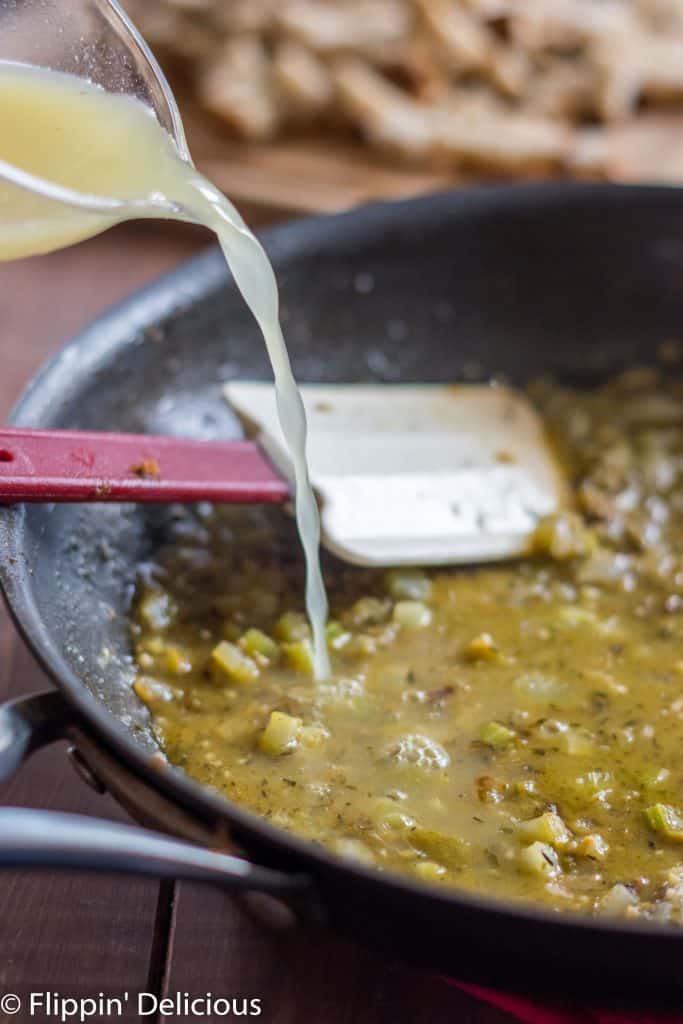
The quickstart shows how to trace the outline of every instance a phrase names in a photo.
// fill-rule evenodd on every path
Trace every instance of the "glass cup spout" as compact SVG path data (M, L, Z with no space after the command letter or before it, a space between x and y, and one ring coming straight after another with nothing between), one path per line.
M0 0L0 70L19 64L75 76L110 93L132 97L146 106L173 141L179 158L191 163L179 110L166 78L144 40L116 0ZM122 199L74 189L3 158L3 145L0 137L0 236L3 232L3 220L11 221L12 231L20 230L22 216L41 216L41 205L56 203L68 207L84 219L83 237L96 233L108 224L140 215L191 219L161 195ZM92 231L87 231L87 217L91 215Z

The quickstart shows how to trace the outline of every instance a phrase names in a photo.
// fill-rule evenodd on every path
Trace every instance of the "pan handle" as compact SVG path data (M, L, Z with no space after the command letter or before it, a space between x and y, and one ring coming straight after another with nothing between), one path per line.
M217 884L232 891L247 891L279 896L305 909L311 898L311 881L304 876L262 867L237 857L136 827L83 816L22 808L0 807L0 868L43 868L114 873L160 878L189 880ZM69 726L73 724L73 713L59 692L50 691L0 705L0 782L10 779L29 755L38 748L66 736Z
M147 877L188 880L220 885L233 891L256 891L282 896L302 895L311 884L306 878L256 866L245 860L159 835L145 829L77 815L20 808L1 808L0 813L0 868L43 868L114 873Z
M14 700L0 706L0 782L9 780L33 751L64 736L68 723L72 720L73 716L60 693L54 690Z

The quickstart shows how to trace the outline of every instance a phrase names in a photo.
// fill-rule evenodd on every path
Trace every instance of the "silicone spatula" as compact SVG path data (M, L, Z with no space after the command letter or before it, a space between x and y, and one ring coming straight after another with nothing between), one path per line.
M548 446L537 414L523 396L506 388L477 386L447 387L424 385L314 385L301 388L309 421L309 458L311 478L320 502L324 544L346 561L368 565L473 563L516 556L525 551L538 517L558 509L564 498L563 477ZM286 502L291 494L292 469L279 425L272 385L237 381L226 388L226 396L251 433L253 440L222 442L155 436L60 430L0 429L0 502L192 502L202 500L237 503Z
M566 498L564 476L547 442L540 418L524 394L504 387L487 385L308 385L301 388L309 425L308 457L311 480L321 505L323 543L341 558L364 566L475 563L515 557L528 549L530 536L540 517L557 510ZM267 383L238 381L226 385L225 397L245 422L249 431L285 478L293 480L291 464L278 421L274 389Z

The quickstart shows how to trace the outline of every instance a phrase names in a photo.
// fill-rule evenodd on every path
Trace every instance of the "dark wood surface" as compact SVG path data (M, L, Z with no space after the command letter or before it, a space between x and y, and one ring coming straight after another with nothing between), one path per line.
M120 879L15 872L0 878L0 994L51 991L75 997L130 993L127 1014L117 1020L139 1020L133 1001L140 990L261 998L265 1024L469 1024L502 1024L508 1018L458 992L439 978L407 968L330 937L315 943L277 939L256 926L221 892L183 884L176 886ZM147 226L121 229L70 250L44 258L0 266L0 415L6 417L20 390L41 362L97 313L205 244L206 238L188 229ZM15 780L0 788L0 803L62 810L122 820L127 816L110 798L96 795L77 777L59 745L36 754ZM49 684L24 647L2 607L0 611L0 700L45 688ZM25 1008L12 1017L0 1011L0 1022L38 1020ZM193 1018L166 1015L162 1020L174 1022Z

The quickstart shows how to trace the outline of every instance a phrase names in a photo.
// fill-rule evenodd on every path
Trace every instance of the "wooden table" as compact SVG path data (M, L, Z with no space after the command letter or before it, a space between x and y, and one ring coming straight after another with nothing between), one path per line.
M158 884L118 878L16 872L3 876L0 886L0 994L52 991L76 997L129 992L131 1005L140 991L260 997L264 1024L367 1024L386 1021L394 1024L501 1023L509 1018L466 997L436 977L412 970L330 937L311 945L299 940L278 940L251 923L221 891L184 884ZM0 415L6 416L22 387L41 362L98 312L202 246L206 237L189 229L145 226L121 229L70 250L41 259L0 266ZM110 798L98 796L82 783L59 746L38 753L15 780L0 788L0 803L55 809L125 820L125 815ZM47 687L47 680L28 654L3 609L0 613L0 700ZM39 1020L24 1009L14 1016L0 1014L0 1022ZM118 1019L139 1020L133 1004ZM194 1019L166 1015L163 1021Z

